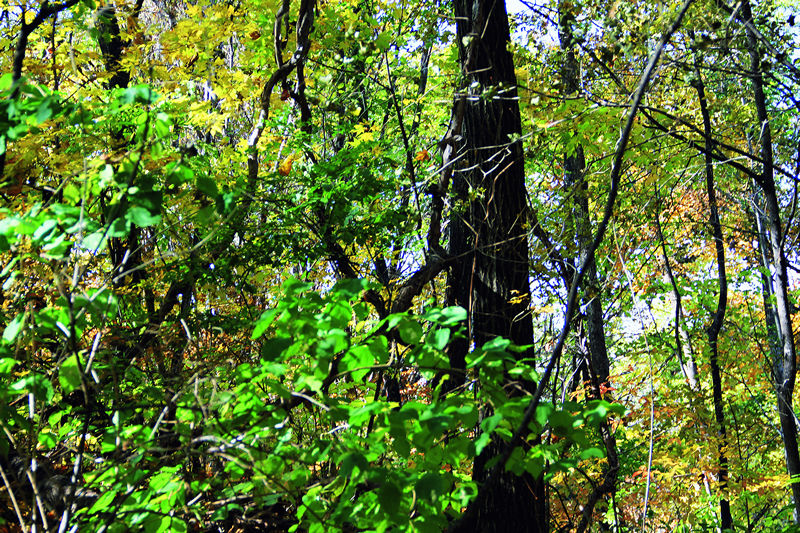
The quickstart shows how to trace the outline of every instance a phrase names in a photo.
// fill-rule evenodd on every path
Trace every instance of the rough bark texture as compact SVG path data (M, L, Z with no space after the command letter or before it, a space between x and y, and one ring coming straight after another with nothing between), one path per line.
M788 292L787 261L783 248L783 232L774 176L774 163L770 125L766 105L759 39L753 28L753 18L749 0L744 0L741 5L741 16L744 22L749 23L746 28L751 65L751 79L760 135L762 167L760 176L756 180L762 192L766 206L766 221L774 269L771 281L775 302L774 308L777 320L777 327L782 349L782 359L775 367L775 389L788 473L793 477L800 476L800 456L798 452L797 433L792 404L796 377L796 360ZM795 510L795 520L800 520L800 480L791 484Z
M507 47L510 38L507 13L503 0L454 0L459 56L466 89L461 138L456 140L461 159L453 175L453 211L450 224L450 253L461 258L450 273L448 295L449 303L462 306L470 312L469 339L478 346L498 336L507 338L520 345L532 344L533 330L529 310L528 247L526 231L527 209L522 146L516 138L522 132L513 61ZM496 531L537 532L548 530L544 484L529 475L518 477L505 472L477 511L475 520L459 530L490 532ZM502 450L503 442L492 442L475 461L474 476L477 481L484 481L488 475L487 462ZM451 364L456 368L463 368L468 341L451 348Z

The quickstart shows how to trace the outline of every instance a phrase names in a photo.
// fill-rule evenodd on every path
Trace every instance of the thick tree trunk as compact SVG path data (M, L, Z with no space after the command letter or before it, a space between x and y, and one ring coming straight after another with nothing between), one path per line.
M464 80L462 138L457 146L460 159L453 176L454 205L450 225L450 253L462 257L449 276L448 298L450 303L466 307L470 317L468 341L450 348L451 365L462 368L469 341L480 345L500 335L519 345L531 344L533 340L532 320L529 313L530 295L528 272L527 209L522 146L517 137L522 133L513 60L506 48L510 38L507 13L503 0L454 0L460 63ZM492 532L496 531L539 532L548 530L544 485L541 479L504 473L477 511L475 520L461 531ZM493 442L475 459L474 478L481 483L488 475L487 462L501 451L503 442Z
M744 21L751 23L746 27L751 64L751 77L760 135L763 168L757 181L763 193L766 206L766 220L772 259L774 267L771 282L775 301L774 306L782 350L782 361L775 365L775 384L778 410L784 445L788 474L797 480L800 475L800 453L798 453L797 428L793 411L793 394L796 378L796 360L788 292L787 261L783 248L783 232L774 176L774 163L770 125L765 99L759 39L752 27L753 19L749 0L744 0L741 5L741 15ZM795 512L795 521L800 520L800 480L791 483Z

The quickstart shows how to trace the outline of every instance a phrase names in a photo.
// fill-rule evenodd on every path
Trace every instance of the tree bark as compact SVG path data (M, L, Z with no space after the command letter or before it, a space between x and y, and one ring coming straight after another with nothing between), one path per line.
M459 58L464 81L463 114L460 139L455 139L461 158L453 176L453 207L450 224L449 253L462 257L451 271L448 281L449 304L462 306L469 311L468 339L450 349L451 366L463 369L466 352L471 342L478 346L500 335L520 346L533 343L533 327L529 311L530 293L528 273L527 210L523 154L520 140L521 124L513 60L507 48L510 38L508 18L503 0L454 0ZM493 532L497 531L542 532L548 529L544 482L528 474L519 477L505 471L498 482L492 486L470 523L462 525L459 531ZM504 442L494 439L474 462L474 478L479 482L485 481L491 470L486 464L503 450ZM522 386L532 390L533 384L527 383Z
M658 239L664 267L664 279L671 286L671 297L674 309L674 331L676 352L682 372L691 391L698 391L697 377L698 373L691 338L683 325L684 317L681 295L670 262L659 216L660 202L656 212L656 234Z
M588 397L600 399L606 396L603 386L607 384L610 368L603 318L603 309L595 255L591 249L592 235L588 196L588 184L585 173L586 164L582 145L578 144L573 153L565 152L564 159L565 185L573 200L572 214L578 255L576 268L585 263L586 267L585 274L579 288L583 291L581 297L586 310L582 317L586 332L581 335L584 345L582 350L587 356L591 385ZM591 523L593 511L598 501L615 489L619 465L615 436L608 424L602 423L599 429L606 453L607 463L603 470L602 481L596 484L584 504L581 518L577 528L578 532L586 531ZM573 27L575 17L574 6L559 1L559 37L564 56L562 67L562 81L565 96L577 94L579 87L579 65L575 51Z
M800 520L800 457L797 440L797 428L793 411L793 394L796 378L796 360L788 292L787 261L783 247L783 231L774 175L774 162L770 124L766 105L759 39L754 29L750 0L743 0L741 7L741 16L746 25L749 53L751 61L750 75L758 121L762 164L761 174L755 179L762 192L766 206L766 220L773 267L770 282L774 299L774 308L781 347L781 361L775 365L775 385L778 409L788 474L796 480L791 484L795 513L795 521Z
M698 95L703 122L704 142L706 150L704 157L706 184L709 206L709 222L711 226L714 240L717 264L719 287L717 308L712 316L712 322L706 331L710 349L710 366L712 381L712 398L719 439L718 454L718 489L720 493L720 523L722 531L733 529L733 522L727 493L728 471L728 460L725 451L727 444L727 429L724 411L718 344L719 335L725 316L727 304L727 278L726 274L724 244L715 189L713 159L711 155L714 149L714 143L711 131L711 124L704 84L699 67L695 68L696 77L694 85Z

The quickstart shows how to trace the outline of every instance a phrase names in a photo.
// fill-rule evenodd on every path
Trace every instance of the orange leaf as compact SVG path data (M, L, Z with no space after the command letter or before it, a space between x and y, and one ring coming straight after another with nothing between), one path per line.
M428 151L424 149L417 153L414 159L414 161L419 162L427 161L431 159L431 157Z

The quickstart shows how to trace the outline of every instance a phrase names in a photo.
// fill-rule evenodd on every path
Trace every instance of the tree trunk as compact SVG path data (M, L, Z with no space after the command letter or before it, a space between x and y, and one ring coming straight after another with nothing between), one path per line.
M656 212L656 233L659 243L664 269L664 281L671 286L671 300L674 310L674 331L676 352L682 372L690 390L694 392L698 391L697 377L698 373L691 338L683 325L683 312L682 299L669 258L659 216L660 202Z
M717 308L712 316L712 322L706 331L710 349L710 366L712 381L712 399L719 438L718 453L718 489L720 493L720 523L722 531L734 528L727 492L728 472L728 460L725 451L727 447L727 429L724 412L718 344L719 335L725 316L727 304L727 282L725 262L724 244L715 189L713 160L711 155L714 149L714 144L711 131L711 124L704 85L699 67L697 65L695 71L696 76L695 87L698 95L703 123L704 142L706 151L704 157L706 184L710 213L709 220L712 230L715 247L718 273L719 289Z
M586 262L586 270L580 288L582 292L581 297L586 310L583 319L585 333L581 334L583 347L582 351L587 355L591 385L588 397L599 399L609 395L603 392L608 380L610 368L603 318L603 309L595 255L591 251L592 233L588 197L588 185L585 174L586 166L583 148L579 143L573 153L564 153L565 186L573 198L572 219L575 229L575 241L578 251L577 268ZM593 511L598 501L615 488L619 466L615 437L607 423L600 424L600 435L605 447L607 463L603 470L602 482L596 484L583 506L581 519L577 528L578 532L586 531L591 523ZM564 2L559 2L559 35L561 47L565 54L562 66L562 79L565 97L578 93L579 65L575 52L575 46L572 26L575 18L574 7Z
M788 293L787 262L783 247L783 232L774 176L774 163L770 124L766 106L759 39L753 29L753 18L749 0L744 0L741 5L741 15L744 21L749 23L746 28L751 65L750 73L760 133L762 168L757 182L763 193L766 206L766 220L774 272L770 281L775 300L774 305L782 351L780 364L775 364L775 384L778 410L784 445L787 471L795 480L791 485L795 511L795 521L800 520L800 473L800 456L798 452L797 431L792 405L796 376L796 358Z
M513 60L506 47L510 39L508 17L503 0L454 0L460 63L464 80L463 113L460 139L456 139L460 159L453 175L454 206L450 224L450 253L462 258L453 269L448 281L448 303L464 306L469 312L468 341L450 348L451 365L461 369L469 342L478 346L500 335L519 345L533 344L533 329L529 309L528 247L526 230L527 210L523 154L520 140L521 124ZM548 528L544 484L530 475L516 476L506 471L477 511L475 520L459 530L486 532L502 531L541 532ZM492 441L474 462L474 478L479 482L484 481L489 474L488 461L499 453L504 445L503 441Z

